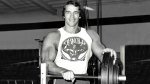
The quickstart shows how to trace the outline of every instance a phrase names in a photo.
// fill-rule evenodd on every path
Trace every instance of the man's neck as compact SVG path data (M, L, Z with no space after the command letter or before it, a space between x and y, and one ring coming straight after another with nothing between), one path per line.
M69 33L73 33L74 34L80 32L81 28L77 26L78 27L74 27L64 26L64 30Z

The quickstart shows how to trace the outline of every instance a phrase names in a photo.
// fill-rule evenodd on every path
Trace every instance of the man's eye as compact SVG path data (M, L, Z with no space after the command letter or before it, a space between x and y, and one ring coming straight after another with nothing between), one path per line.
M64 12L67 14L70 12L68 11Z
M79 14L79 12L74 12L75 14Z

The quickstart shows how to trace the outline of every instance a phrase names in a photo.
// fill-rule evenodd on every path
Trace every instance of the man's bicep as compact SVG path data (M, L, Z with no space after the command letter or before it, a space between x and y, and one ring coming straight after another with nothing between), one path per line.
M42 51L42 62L53 61L54 61L54 60L56 56L56 51L55 47L51 42L47 41L46 40L43 44Z
M92 49L94 53L95 54L99 54L99 53L104 47L105 46L101 43L100 38L100 36L94 31L93 30L89 30L88 32L92 39Z
M42 62L51 61L55 60L54 59L54 55L50 55L51 52L49 48L47 49L43 49L42 52Z

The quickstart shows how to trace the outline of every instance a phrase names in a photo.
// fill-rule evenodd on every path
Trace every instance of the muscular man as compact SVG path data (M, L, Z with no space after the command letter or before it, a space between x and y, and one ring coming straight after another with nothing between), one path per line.
M102 60L104 51L105 52L110 52L112 56L113 55L116 56L116 52L113 50L109 48L106 48L101 44L99 35L94 31L92 30L86 30L85 28L79 27L78 22L79 24L79 19L81 18L80 13L81 8L80 7L79 3L78 3L74 1L68 1L64 7L63 13L64 13L65 24L64 27L59 28L56 32L52 32L48 34L43 43L42 56L42 62L45 62L47 65L48 73L53 74L58 74L62 75L65 80L62 81L69 80L71 80L73 83L74 79L75 81L74 74L87 74L87 72L88 62L92 55L93 53L101 62ZM74 84L88 84L90 83L86 81L84 82L78 82L78 79L77 82ZM59 84L70 84L71 82L62 83L62 82Z

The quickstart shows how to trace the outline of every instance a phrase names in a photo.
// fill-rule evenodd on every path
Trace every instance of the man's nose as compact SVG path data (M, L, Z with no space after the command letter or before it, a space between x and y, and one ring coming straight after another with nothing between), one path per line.
M73 19L74 19L74 15L75 14L71 13L70 18Z

